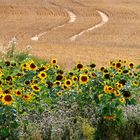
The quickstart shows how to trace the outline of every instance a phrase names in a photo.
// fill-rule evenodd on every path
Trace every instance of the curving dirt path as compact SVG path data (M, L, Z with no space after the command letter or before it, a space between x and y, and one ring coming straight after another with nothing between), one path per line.
M73 23L76 19L77 16L71 11L69 9L65 8L64 9L67 13L69 17L69 21L66 22L61 25L59 25L50 29L49 31L51 31L62 27L66 25L66 24ZM31 40L34 41L38 41L39 39L40 38L48 33L48 31L44 31L46 32L38 33L40 34L33 36L35 37L31 37ZM60 6L56 5L56 6L60 8Z
M102 12L97 10L97 11L101 17L101 22L99 24L95 25L94 26L84 30L77 34L72 36L73 37L70 37L71 42L72 41L75 41L76 39L77 38L85 33L93 30L102 26L106 23L107 23L109 19L107 15L106 14Z

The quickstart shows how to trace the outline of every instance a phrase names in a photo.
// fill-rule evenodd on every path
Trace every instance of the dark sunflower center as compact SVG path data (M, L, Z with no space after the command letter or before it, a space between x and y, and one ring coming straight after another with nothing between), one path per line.
M27 85L31 83L29 81L25 81L26 86Z
M119 83L123 85L125 85L126 81L127 80L122 79L122 81L121 79Z
M74 77L74 81L78 80L76 79L78 78Z
M81 79L84 83L85 82L87 81L87 76L82 76Z
M35 64L33 63L31 63L30 66L32 68L36 68Z
M56 82L56 85L60 85L60 82Z
M111 86L110 88L109 86L109 90L112 90Z
M77 67L78 69L82 69L83 67L83 65L82 64L78 64Z
M5 101L9 102L12 101L12 97L9 95L7 95L4 97Z
M70 85L70 81L66 81L66 84L69 85Z
M56 78L56 80L59 80L57 81L62 80L63 76L61 75L57 75Z
M56 60L51 61L55 64L56 62Z
M17 91L17 95L20 95L21 94L20 91Z
M130 63L130 67L133 67L134 66L133 63Z
M5 64L6 66L10 66L10 62L8 61L6 61Z
M91 64L90 66L91 68L95 68L97 66L95 64Z
M34 89L36 90L40 89L36 86L34 86Z
M45 77L45 74L43 73L40 75L43 77Z
M101 67L100 70L102 71L106 68L103 67Z
M121 63L117 63L116 66L118 68L122 67L121 66Z
M109 74L105 74L104 76L107 80L108 78L109 80L110 76Z
M11 92L8 90L4 90L4 93L9 94Z

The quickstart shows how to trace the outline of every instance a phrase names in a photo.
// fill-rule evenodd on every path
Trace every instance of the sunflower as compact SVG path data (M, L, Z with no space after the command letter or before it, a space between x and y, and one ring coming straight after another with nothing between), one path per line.
M123 70L122 72L122 69L118 69L117 72L118 70L118 74L122 74Z
M79 82L83 84L86 84L89 80L89 79L88 75L84 74L81 74L79 78Z
M58 86L61 86L61 82L59 81L55 81L54 84Z
M48 70L47 66L40 66L42 67L38 68L38 71L47 71Z
M121 69L122 66L120 62L118 62L117 61L116 66L117 69Z
M10 66L10 61L5 61L5 66Z
M1 101L4 95L5 94L0 93L0 101Z
M10 89L6 89L2 92L5 94L11 94L11 90Z
M125 101L125 98L121 98L118 100L122 103L126 102Z
M63 94L64 93L60 92L55 93L60 97L63 95Z
M28 65L25 63L21 65L22 70L24 71L29 69Z
M78 81L78 77L76 76L72 76L72 80L73 82L77 82Z
M103 70L104 73L108 73L108 70L106 69Z
M104 78L106 79L110 79L110 74L106 73L105 75L104 73Z
M123 86L121 83L116 83L116 86L118 90L121 90Z
M46 85L48 88L52 88L53 87L53 83L49 81L48 82L47 80Z
M72 81L70 79L66 79L65 82L65 86L69 87L72 86Z
M15 96L22 96L22 92L20 90L16 90L15 94L17 95Z
M6 81L12 81L13 79L13 77L11 76L7 76L6 79Z
M56 69L60 69L60 66L56 64L57 65L54 65L55 70Z
M62 84L62 88L63 90L67 89L67 86L64 84Z
M90 73L90 74L92 78L96 78L98 76L93 72Z
M39 78L41 79L45 79L47 75L46 72L41 71L38 75Z
M32 63L29 63L29 70L33 70L33 71L37 70L37 67L34 62L30 62Z
M28 80L24 82L25 85L29 85L31 82Z
M110 86L104 85L104 93L108 93L108 87Z
M97 65L93 63L89 65L91 69L92 68L95 68L96 66Z
M110 64L111 67L114 68L115 68L116 64L115 62L111 61Z
M110 86L108 86L108 91L109 93L113 93L114 89Z
M126 99L128 99L132 96L131 95L130 91L127 91L123 90L122 93L123 93L123 97Z
M63 75L57 75L56 78L57 81L61 81L63 79Z
M137 81L134 81L133 84L133 86L137 87L139 84Z
M22 95L22 98L26 101L30 101L31 99L31 95L25 94L27 95Z
M103 72L105 68L103 67L102 67L99 69Z
M64 73L64 71L60 69L58 71L57 69L57 74L63 75Z
M125 85L127 81L123 79L122 78L119 82L120 84Z
M80 63L79 63L76 65L76 69L81 70L84 68L84 65Z
M114 94L116 97L120 96L120 92L115 90L114 93Z
M31 85L33 91L38 92L40 91L40 87L36 84L32 84L34 85Z
M58 64L57 63L57 59L55 58L51 60L51 64L54 65Z
M4 95L2 98L2 102L6 105L11 105L13 101L13 99L12 95L8 94Z
M123 69L123 73L126 74L129 72L129 71L125 69L124 71Z
M129 67L132 69L134 66L134 64L133 63L129 63Z

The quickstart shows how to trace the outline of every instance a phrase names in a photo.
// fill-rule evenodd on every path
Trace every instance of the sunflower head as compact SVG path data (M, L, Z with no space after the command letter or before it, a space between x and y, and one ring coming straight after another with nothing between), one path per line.
M116 86L118 90L121 90L123 86L121 83L116 83Z
M109 86L108 85L104 85L104 93L108 93L109 91L108 90Z
M47 75L46 72L42 71L38 74L38 77L41 79L45 79Z
M31 85L33 91L38 92L40 91L40 87L36 84L32 84L34 85Z
M114 93L115 96L117 97L121 95L120 92L115 90Z
M22 98L26 101L30 101L31 99L31 95L27 94L26 95L22 95Z
M72 80L73 82L77 82L78 81L78 77L76 76L72 76Z
M55 58L54 57L51 61L52 66L53 65L56 65L57 63L57 59Z
M84 68L84 65L80 63L79 63L76 65L76 69L81 70Z
M11 105L13 103L13 99L12 95L8 94L7 94L3 96L2 99L3 104L7 105Z
M121 98L118 100L122 103L126 102L125 101L125 98L123 98L125 97Z
M57 94L60 98L63 94L62 92L57 92Z
M118 62L117 61L116 66L117 69L121 69L122 66L120 62Z
M53 83L57 86L61 86L61 82L60 81L56 81Z
M134 64L133 63L129 63L129 67L132 69L134 66Z
M126 99L128 99L132 96L131 95L130 91L123 90L122 93L123 93L123 97Z
M35 63L34 62L30 62L32 63L29 63L29 69L34 71L37 70L37 67Z
M91 72L90 75L92 78L97 78L97 75L93 72Z
M70 79L66 79L65 82L65 86L69 87L72 86L72 81Z
M89 65L91 69L92 68L95 68L96 66L97 65L93 63Z
M84 84L88 83L89 79L88 75L86 74L81 74L79 78L79 82L82 84Z
M22 92L20 90L16 90L15 94L17 95L15 96L22 96Z

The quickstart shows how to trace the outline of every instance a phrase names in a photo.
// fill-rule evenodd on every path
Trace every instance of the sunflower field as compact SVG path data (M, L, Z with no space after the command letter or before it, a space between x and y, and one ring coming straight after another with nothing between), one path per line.
M137 117L140 112L139 104L140 86L140 66L136 66L131 62L124 60L119 60L111 61L109 66L107 67L96 68L96 64L92 63L85 65L81 63L77 63L71 70L66 71L58 65L57 59L53 59L49 62L41 62L36 60L31 57L28 57L22 61L12 60L1 60L0 63L0 139L3 140L7 139L10 140L31 140L29 139L38 140L53 140L57 139L62 140L111 140L115 139L122 140L125 138L119 133L123 130L122 125L126 114L125 109L128 107L132 107ZM138 119L136 127L133 128L138 130L134 132L131 140L133 140L135 136L140 138L140 121Z

